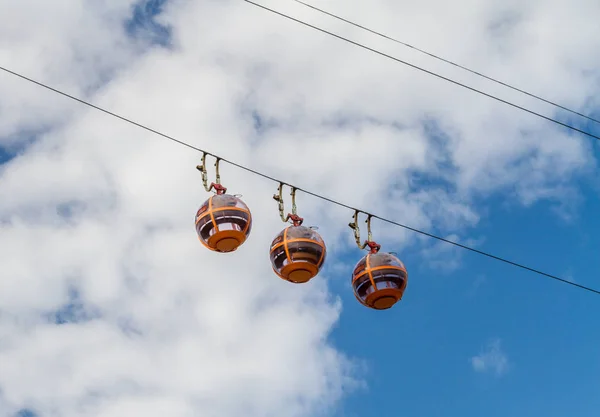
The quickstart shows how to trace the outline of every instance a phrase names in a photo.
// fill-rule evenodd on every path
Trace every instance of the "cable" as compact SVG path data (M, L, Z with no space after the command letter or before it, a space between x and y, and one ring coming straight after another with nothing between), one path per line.
M226 159L169 136L156 130L78 98L20 74L0 66L1 70L42 87L119 119L177 143L199 152L205 153L222 161L246 171L278 183L281 183L312 196L331 203L354 211L358 211L389 224L395 225L414 232L461 248L476 253L511 265L573 286L600 295L600 291L592 288L575 283L559 277L512 261L441 237L420 230L353 207L332 199L301 188L285 182L268 175Z
M485 96L534 115L559 125L575 131L598 140L600 140L600 136L585 131L550 117L541 114L531 110L482 91L423 68L407 62L357 42L341 36L303 21L290 16L249 0L241 0L250 4L286 18L306 26L357 46L375 53L382 56L411 67L434 76Z
M324 10L300 0L290 0L307 7L345 22L379 36L415 50L429 56L457 67L484 78L514 90L569 112L577 115L594 122L600 124L600 120L594 118L566 107L528 92L496 79L451 61L394 38L361 25Z

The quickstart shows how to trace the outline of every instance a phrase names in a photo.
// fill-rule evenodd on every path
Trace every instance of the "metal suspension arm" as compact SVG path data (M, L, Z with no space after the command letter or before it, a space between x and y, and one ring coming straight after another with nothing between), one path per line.
M217 194L224 194L228 189L221 184L221 180L219 168L219 164L221 159L218 156L214 165L216 169L216 180L209 185L208 184L208 174L206 166L206 159L207 153L203 151L202 161L202 165L197 165L197 169L202 173L202 179L203 185L206 191L210 192L214 189Z
M291 186L292 208L292 212L285 215L285 209L283 197L282 193L284 184L280 182L278 189L278 194L273 195L273 199L277 201L278 203L279 214L282 221L287 223L291 219L295 227L302 224L303 218L297 215L296 196L296 188Z
M368 246L371 253L377 253L382 246L372 240L371 221L372 215L369 213L366 222L367 224L368 238L365 242L361 244L360 231L358 224L358 217L359 211L356 209L353 218L353 222L349 223L349 227L353 229L356 243L359 249L363 250Z

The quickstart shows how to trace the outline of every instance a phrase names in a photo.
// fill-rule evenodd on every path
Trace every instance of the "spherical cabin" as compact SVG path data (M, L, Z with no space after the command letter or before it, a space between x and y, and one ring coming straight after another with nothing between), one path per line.
M277 235L273 241L270 248L270 257L273 270L279 277L293 283L305 283L317 275L325 260L326 256L326 249L324 241L316 231L308 227L300 226L290 226L286 228Z
M404 265L397 257L389 253L379 253L369 253L358 262L354 269L352 279L352 286L356 297L360 303L372 309L380 310L389 309L402 298L404 292L407 285L408 275Z
M197 212L195 221L197 234L201 243L209 249L218 252L232 252L239 248L246 240L250 233L252 226L252 217L249 209L245 203L238 198L234 196L226 194L216 194L207 199Z

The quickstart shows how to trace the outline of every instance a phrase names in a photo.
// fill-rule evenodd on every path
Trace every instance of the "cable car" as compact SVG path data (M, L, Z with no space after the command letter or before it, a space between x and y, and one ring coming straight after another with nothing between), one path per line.
M292 224L280 232L273 240L270 247L270 258L273 270L280 278L296 284L308 282L318 274L325 261L326 255L326 248L323 238L311 227L302 226L303 220L296 212L296 188L292 187L291 193L292 199L292 212L285 216L284 205L282 194L283 183L279 183L279 193L272 197L279 203L279 213L282 221L287 222L291 220Z
M369 251L355 266L352 275L352 286L356 299L364 306L377 310L389 309L401 300L407 286L408 276L405 266L394 254L379 252L382 246L372 240L371 225L371 214L367 220L368 238L361 246L360 231L357 224L358 210L354 213L354 222L348 224L354 231L357 246L361 249L368 247Z
M353 271L352 278L352 285L355 296L360 303L367 307L378 310L389 309L401 299L406 288L408 280L408 275L405 266L397 257L390 253L372 252L362 258L356 265Z
M315 277L324 263L326 256L326 246L321 236L312 228L300 225L293 225L284 229L276 236L271 245L270 250L270 258L273 270L279 277L293 283L304 283Z
M247 239L251 231L252 225L252 217L249 208L242 200L235 196L226 194L216 194L207 199L197 212L195 221L196 229L198 235L201 243L210 250L223 253L232 252L238 249Z
M206 152L202 159L202 164L196 167L202 174L203 187L209 192L214 190L215 194L205 201L196 213L195 220L196 231L200 241L204 246L213 251L225 253L236 251L247 239L252 229L252 217L249 208L238 196L226 194L227 188L220 184L219 164L220 158L216 159L216 181L208 186L206 164Z

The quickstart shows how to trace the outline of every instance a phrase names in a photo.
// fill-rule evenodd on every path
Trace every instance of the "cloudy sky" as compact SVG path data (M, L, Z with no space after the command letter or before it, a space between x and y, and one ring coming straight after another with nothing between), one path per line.
M376 221L375 239L406 262L410 280L403 301L388 312L370 311L356 302L350 288L350 272L361 256L348 227L353 212L299 193L297 206L307 225L317 225L330 250L325 269L307 285L291 285L272 274L268 256L269 243L283 227L272 197L278 184L223 164L222 183L247 202L255 219L251 237L235 254L209 253L197 240L193 223L195 212L207 197L197 170L200 154L6 73L0 73L0 417L189 417L280 417L541 416L596 416L600 403L600 299L586 292ZM600 151L596 141L257 8L241 0L0 0L0 65L40 81L201 148L299 186L423 230L464 243L592 287L598 287L600 185L597 172ZM312 4L600 119L600 3L596 0L499 0L447 2L440 0L312 0ZM256 0L262 4L544 114L600 134L600 127L547 105L286 0Z

